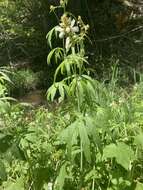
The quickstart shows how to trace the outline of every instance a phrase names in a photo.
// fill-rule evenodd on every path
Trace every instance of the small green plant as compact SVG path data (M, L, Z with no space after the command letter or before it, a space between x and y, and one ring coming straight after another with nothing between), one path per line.
M39 76L37 74L30 70L19 70L15 72L14 72L11 77L11 79L13 83L13 85L10 85L8 86L10 93L11 94L15 96L23 95L27 92L31 90L37 89L35 88L37 87L39 80Z

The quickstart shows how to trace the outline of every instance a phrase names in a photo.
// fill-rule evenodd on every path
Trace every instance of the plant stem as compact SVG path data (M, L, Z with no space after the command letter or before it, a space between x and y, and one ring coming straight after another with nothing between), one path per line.
M82 146L82 141L80 141L80 145L81 153L80 166L80 170L82 173L83 169L83 146L82 148L83 144Z
M94 190L95 186L95 180L93 178L92 186L92 190Z

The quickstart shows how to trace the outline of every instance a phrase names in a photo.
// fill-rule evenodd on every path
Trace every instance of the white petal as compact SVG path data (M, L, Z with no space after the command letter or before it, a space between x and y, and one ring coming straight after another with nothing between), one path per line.
M77 26L73 27L72 28L72 32L77 33L79 32L79 27Z
M68 36L66 39L65 48L68 50L70 47L70 38Z
M59 37L60 39L64 38L65 34L64 32L60 32Z
M59 26L56 26L55 30L58 32L63 32L65 30Z
M68 20L69 24L71 24L71 20L72 22L71 18L70 16Z
M71 22L71 26L72 28L75 24L75 20L74 18Z
M53 185L50 181L48 184L48 190L52 190L52 187Z

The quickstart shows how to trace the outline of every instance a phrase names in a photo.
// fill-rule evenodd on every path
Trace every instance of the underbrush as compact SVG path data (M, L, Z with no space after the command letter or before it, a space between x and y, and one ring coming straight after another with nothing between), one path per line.
M42 84L40 76L41 74L43 77L43 73L39 72L35 73L31 70L29 69L23 69L19 70L14 70L9 74L11 79L13 83L12 84L8 84L7 87L10 95L16 97L25 95L26 93L30 91L35 90L41 86L43 86L40 84Z
M0 163L0 172L1 188L6 190L13 189L17 190L24 189L38 190L43 189L48 190L51 185L53 190L60 189L78 190L84 189L89 190L93 189L102 190L124 190L128 189L139 190L143 188L143 169L142 165L143 139L143 87L142 83L135 85L129 95L125 90L111 86L99 83L95 80L95 101L93 109L87 109L86 113L79 113L73 102L64 104L52 111L48 111L48 108L41 107L36 109L18 104L10 106L9 109L1 114L0 143L1 160Z

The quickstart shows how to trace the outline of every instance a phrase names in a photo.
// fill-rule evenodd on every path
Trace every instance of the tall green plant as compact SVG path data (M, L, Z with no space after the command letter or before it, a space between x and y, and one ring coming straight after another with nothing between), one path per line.
M72 14L66 11L67 1L61 1L59 8L63 8L64 12L60 20L59 25L54 27L47 35L47 37L50 47L52 48L52 41L55 37L61 39L63 46L52 49L48 56L48 63L54 62L58 64L57 68L55 72L53 85L49 88L47 98L53 101L58 92L63 101L67 96L68 100L74 100L76 107L74 114L72 116L71 123L58 136L56 144L60 147L65 150L65 154L57 170L59 170L59 174L54 182L54 190L65 189L67 184L72 186L72 188L79 190L84 189L113 190L126 189L131 188L134 174L134 165L136 158L133 148L128 143L131 139L128 135L127 122L130 122L130 115L129 113L130 105L123 104L120 108L116 102L115 93L110 92L111 88L106 89L91 78L88 74L89 72L87 68L88 64L87 58L85 52L84 44L87 37L87 33L89 26L84 24L80 16L76 19ZM64 80L58 81L58 74L63 75ZM115 84L116 82L113 76L112 81L113 90L115 90ZM120 121L121 125L116 121L117 116ZM55 12L56 7L52 6L52 10ZM112 75L116 75L115 71Z
M58 7L62 7L65 13L61 17L59 25L54 27L47 35L47 37L50 47L52 47L52 41L55 36L60 39L61 39L63 46L52 49L47 58L49 65L53 61L58 64L54 77L54 81L53 85L49 88L47 97L53 101L58 91L62 100L66 97L76 99L78 111L84 110L83 105L90 102L89 100L93 101L94 89L94 83L92 79L88 74L89 72L87 68L88 62L87 58L85 55L85 50L84 46L85 40L88 38L87 33L90 25L85 25L80 16L76 18L70 13L66 11L67 1L61 1L60 6ZM63 75L64 79L60 81L57 81L58 75ZM52 10L56 11L55 9L52 5Z
M63 179L68 175L66 171L69 166L72 173L72 167L71 169L72 162L76 162L77 158L79 161L79 176L77 186L80 190L83 186L85 172L84 169L84 160L87 164L91 162L90 145L90 141L89 137L91 136L90 131L87 127L87 124L84 118L87 113L87 109L90 104L91 107L94 103L95 92L95 82L88 74L89 72L87 68L88 62L87 58L85 55L85 49L84 45L85 41L88 38L87 33L90 25L85 25L83 21L80 16L76 18L70 13L66 11L67 1L61 1L60 6L58 7L62 7L64 11L63 15L61 17L59 25L54 27L47 35L47 37L50 47L52 47L52 40L54 37L54 35L60 39L61 39L63 46L52 49L47 58L48 63L50 63L54 60L58 64L57 68L55 72L53 85L48 89L48 93L47 98L53 101L58 91L62 100L64 100L67 96L68 100L74 100L76 104L75 121L68 126L62 133L59 138L64 140L62 141L60 140L59 144L66 144L67 158L61 167L60 172L55 185L55 189L60 188L61 190L65 182ZM57 80L59 74L64 76L64 79L60 81ZM51 10L56 10L53 6ZM76 144L76 149L74 148Z

